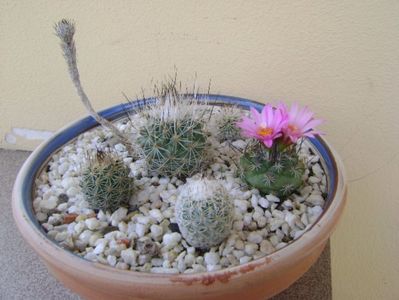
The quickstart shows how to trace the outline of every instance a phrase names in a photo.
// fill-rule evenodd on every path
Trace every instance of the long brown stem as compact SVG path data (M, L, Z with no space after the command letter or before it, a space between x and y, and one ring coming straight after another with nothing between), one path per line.
M106 119L100 116L93 108L86 94L83 89L80 79L79 71L78 71L76 55L76 49L74 39L75 27L73 22L68 20L63 19L54 26L56 35L60 38L61 42L61 47L63 51L64 57L68 66L69 73L72 81L83 104L91 116L100 124L111 131L114 135L118 137L120 140L126 147L129 153L133 155L135 153L131 143L127 137L121 131L117 129L115 125Z

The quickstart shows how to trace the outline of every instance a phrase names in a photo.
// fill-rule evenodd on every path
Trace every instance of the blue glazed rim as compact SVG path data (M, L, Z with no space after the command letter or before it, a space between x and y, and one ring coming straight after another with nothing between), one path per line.
M25 171L25 175L22 181L20 192L22 199L22 209L29 220L44 237L52 242L61 249L63 249L58 243L48 238L44 230L35 216L33 208L34 183L36 177L42 170L44 166L55 152L81 134L99 125L92 117L88 116L75 122L59 131L46 141L35 151L30 155L36 158L30 162ZM336 162L331 151L323 139L318 136L314 138L307 138L319 156L327 174L327 195L326 204L322 214L314 224L307 231L317 224L318 220L322 217L327 210L335 196L337 189L337 181L338 171ZM201 102L206 100L211 105L224 106L228 105L237 107L248 110L251 107L261 110L264 104L251 100L243 98L223 95L205 94L197 94L196 98ZM151 105L155 103L155 98L148 98L131 102L127 104L119 104L99 112L100 115L109 120L115 120L125 116L127 111L132 112L147 105Z

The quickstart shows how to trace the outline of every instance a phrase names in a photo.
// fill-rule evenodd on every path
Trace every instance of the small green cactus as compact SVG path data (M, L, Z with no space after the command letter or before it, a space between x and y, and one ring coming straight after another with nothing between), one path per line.
M242 179L252 187L258 189L263 194L273 194L279 197L286 197L290 195L302 186L303 182L302 178L305 170L305 165L299 158L295 151L285 152L280 155L275 161L269 160L267 149L257 148L255 151L253 148L243 154L240 161Z
M164 88L158 98L158 103L151 107L144 114L146 118L146 122L140 129L137 141L141 149L142 154L146 161L149 171L161 176L175 176L183 179L196 173L201 171L208 161L208 150L209 146L208 139L208 134L205 130L205 117L204 108L199 105L194 98L187 95L181 95L176 91L175 83L172 83Z
M90 158L88 165L84 171L82 177L80 184L83 193L91 208L106 211L108 210L112 212L123 206L128 206L134 188L133 183L133 178L129 177L130 169L122 163L123 162L110 153L106 152L98 151L94 158Z
M190 180L183 186L175 205L175 215L178 226L182 235L188 243L195 247L203 249L219 245L230 233L234 215L234 211L233 204L226 190L221 183L215 180L199 179L201 180Z
M240 116L236 114L223 113L222 117L217 121L217 125L218 129L217 137L220 142L229 141L233 141L237 140L241 138L240 130L237 126L236 123L240 120Z
M140 130L140 136L138 140L143 152L150 170L162 176L175 176L180 178L184 178L193 174L199 171L205 162L205 153L207 146L207 136L203 129L203 123L190 119L165 122L159 119L157 120L152 120L152 124L150 124Z

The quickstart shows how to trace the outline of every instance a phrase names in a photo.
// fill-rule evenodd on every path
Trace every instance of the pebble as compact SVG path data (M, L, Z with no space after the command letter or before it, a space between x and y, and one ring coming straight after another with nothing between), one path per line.
M251 232L248 236L247 239L249 242L257 244L261 243L261 242L263 239L262 235L258 234L260 233L255 232Z
M123 207L119 207L115 212L113 212L110 218L111 224L113 226L118 226L118 223L122 221L126 216L128 211L127 208Z
M263 240L260 244L260 251L265 254L269 254L273 252L274 250L274 248L271 242L267 240Z
M168 233L163 236L163 244L167 249L171 249L175 247L180 241L181 240L181 236L179 233L175 232L173 233Z
M163 234L163 230L162 226L157 225L153 224L153 226L152 224L150 228L151 234L151 235L153 238L157 238L161 236Z
M153 267L152 269L151 267L151 272L153 273L157 273L174 274L178 274L179 272L180 271L174 268L155 267Z
M143 237L145 234L147 230L147 226L140 223L137 223L135 227L135 231L138 237Z
M216 265L218 264L220 260L220 256L216 253L210 252L206 253L205 252L204 260L206 265Z
M121 257L124 261L126 263L132 266L136 266L137 263L136 263L139 252L134 250L131 248L121 251Z
M100 221L99 221L95 218L89 218L91 219L86 219L85 222L86 225L89 230L95 230L99 228L101 224Z
M260 206L264 208L268 208L269 206L269 201L266 199L262 197L258 199L258 202Z

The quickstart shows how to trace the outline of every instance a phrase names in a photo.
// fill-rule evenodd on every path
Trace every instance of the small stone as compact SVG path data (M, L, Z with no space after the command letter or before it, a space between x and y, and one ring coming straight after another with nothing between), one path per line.
M269 254L273 252L274 251L274 247L273 247L272 243L267 240L263 240L260 245L260 251L265 254Z
M234 205L238 208L243 212L246 212L248 207L248 201L245 200L241 200L238 199L234 200Z
M325 201L321 195L313 194L311 194L306 200L307 202L312 204L316 206L324 206Z
M118 269L124 270L128 270L129 269L129 265L123 262L119 262L114 266Z
M252 258L248 256L244 256L240 258L239 259L240 264L244 264L247 263L252 260Z
M206 272L207 270L203 265L197 264L195 264L192 266L194 273Z
M147 226L140 223L137 223L135 227L135 231L138 236L139 237L143 237L145 234L147 230Z
M167 249L171 249L176 246L180 242L181 238L181 236L179 233L173 232L175 233L168 233L163 236L163 243Z
M319 178L315 176L312 176L308 178L309 183L313 184L318 183L321 181L321 178Z
M95 230L99 228L101 224L96 218L89 218L91 219L87 219L86 218L85 223L88 229L93 230Z
M68 202L69 198L67 194L63 193L61 193L58 197L58 203L64 203Z
M206 267L208 272L216 271L221 270L222 266L220 265L207 265L207 267Z
M258 249L258 245L253 243L249 243L245 245L245 253L249 255L251 255L255 254Z
M68 214L64 216L63 220L63 224L69 224L73 222L74 222L78 215L79 214L71 213L73 214Z
M290 227L293 228L295 225L298 218L297 216L289 212L288 212L285 217L285 222L287 222Z
M115 266L117 261L116 257L112 255L108 255L107 257L107 261L109 265L114 266Z
M238 239L237 239L235 243L235 248L239 250L243 250L245 246L244 242L242 240Z
M187 266L191 267L195 262L195 256L192 254L187 254L184 258L184 262Z
M216 265L218 264L220 260L220 256L216 253L210 252L206 252L204 258L206 266L207 265Z
M129 247L130 243L130 240L126 238L122 238L124 239L119 239L116 241L118 245L119 244L123 244L127 247Z
M79 189L73 186L74 187L70 187L67 191L67 193L66 191L67 195L71 198L74 197L79 193Z
M156 267L152 267L154 268L151 268L151 272L153 273L157 273L172 274L177 274L180 272L177 269L173 268Z
M119 222L123 220L126 216L128 211L128 209L124 207L120 207L114 212L112 214L110 219L112 227L113 226L117 226Z
M159 249L156 243L150 238L146 237L141 237L137 242L137 250L142 254L149 254L150 256L154 256L158 254L159 250Z
M162 226L157 225L153 224L154 225L151 225L150 229L151 233L151 236L155 237L153 238L157 238L159 237L163 234L163 230Z
M278 203L280 202L280 199L277 197L271 194L267 195L266 194L266 199L271 202Z
M262 235L256 232L252 232L248 235L247 240L250 242L257 244L261 243L263 239Z
M259 205L263 208L268 208L269 206L269 201L266 199L262 197L258 199L258 201Z
M104 239L100 239L102 240L98 243L93 252L94 253L97 255L103 253L105 248L107 244L107 241Z
M136 263L138 255L139 255L138 251L136 251L131 248L121 251L121 256L124 262L132 266L136 266L137 263Z
M235 250L234 249L233 254L237 259L239 259L245 255L245 252L241 250Z
M158 223L163 222L161 221L165 218L164 217L162 213L159 209L153 209L149 211L149 215L155 219Z

